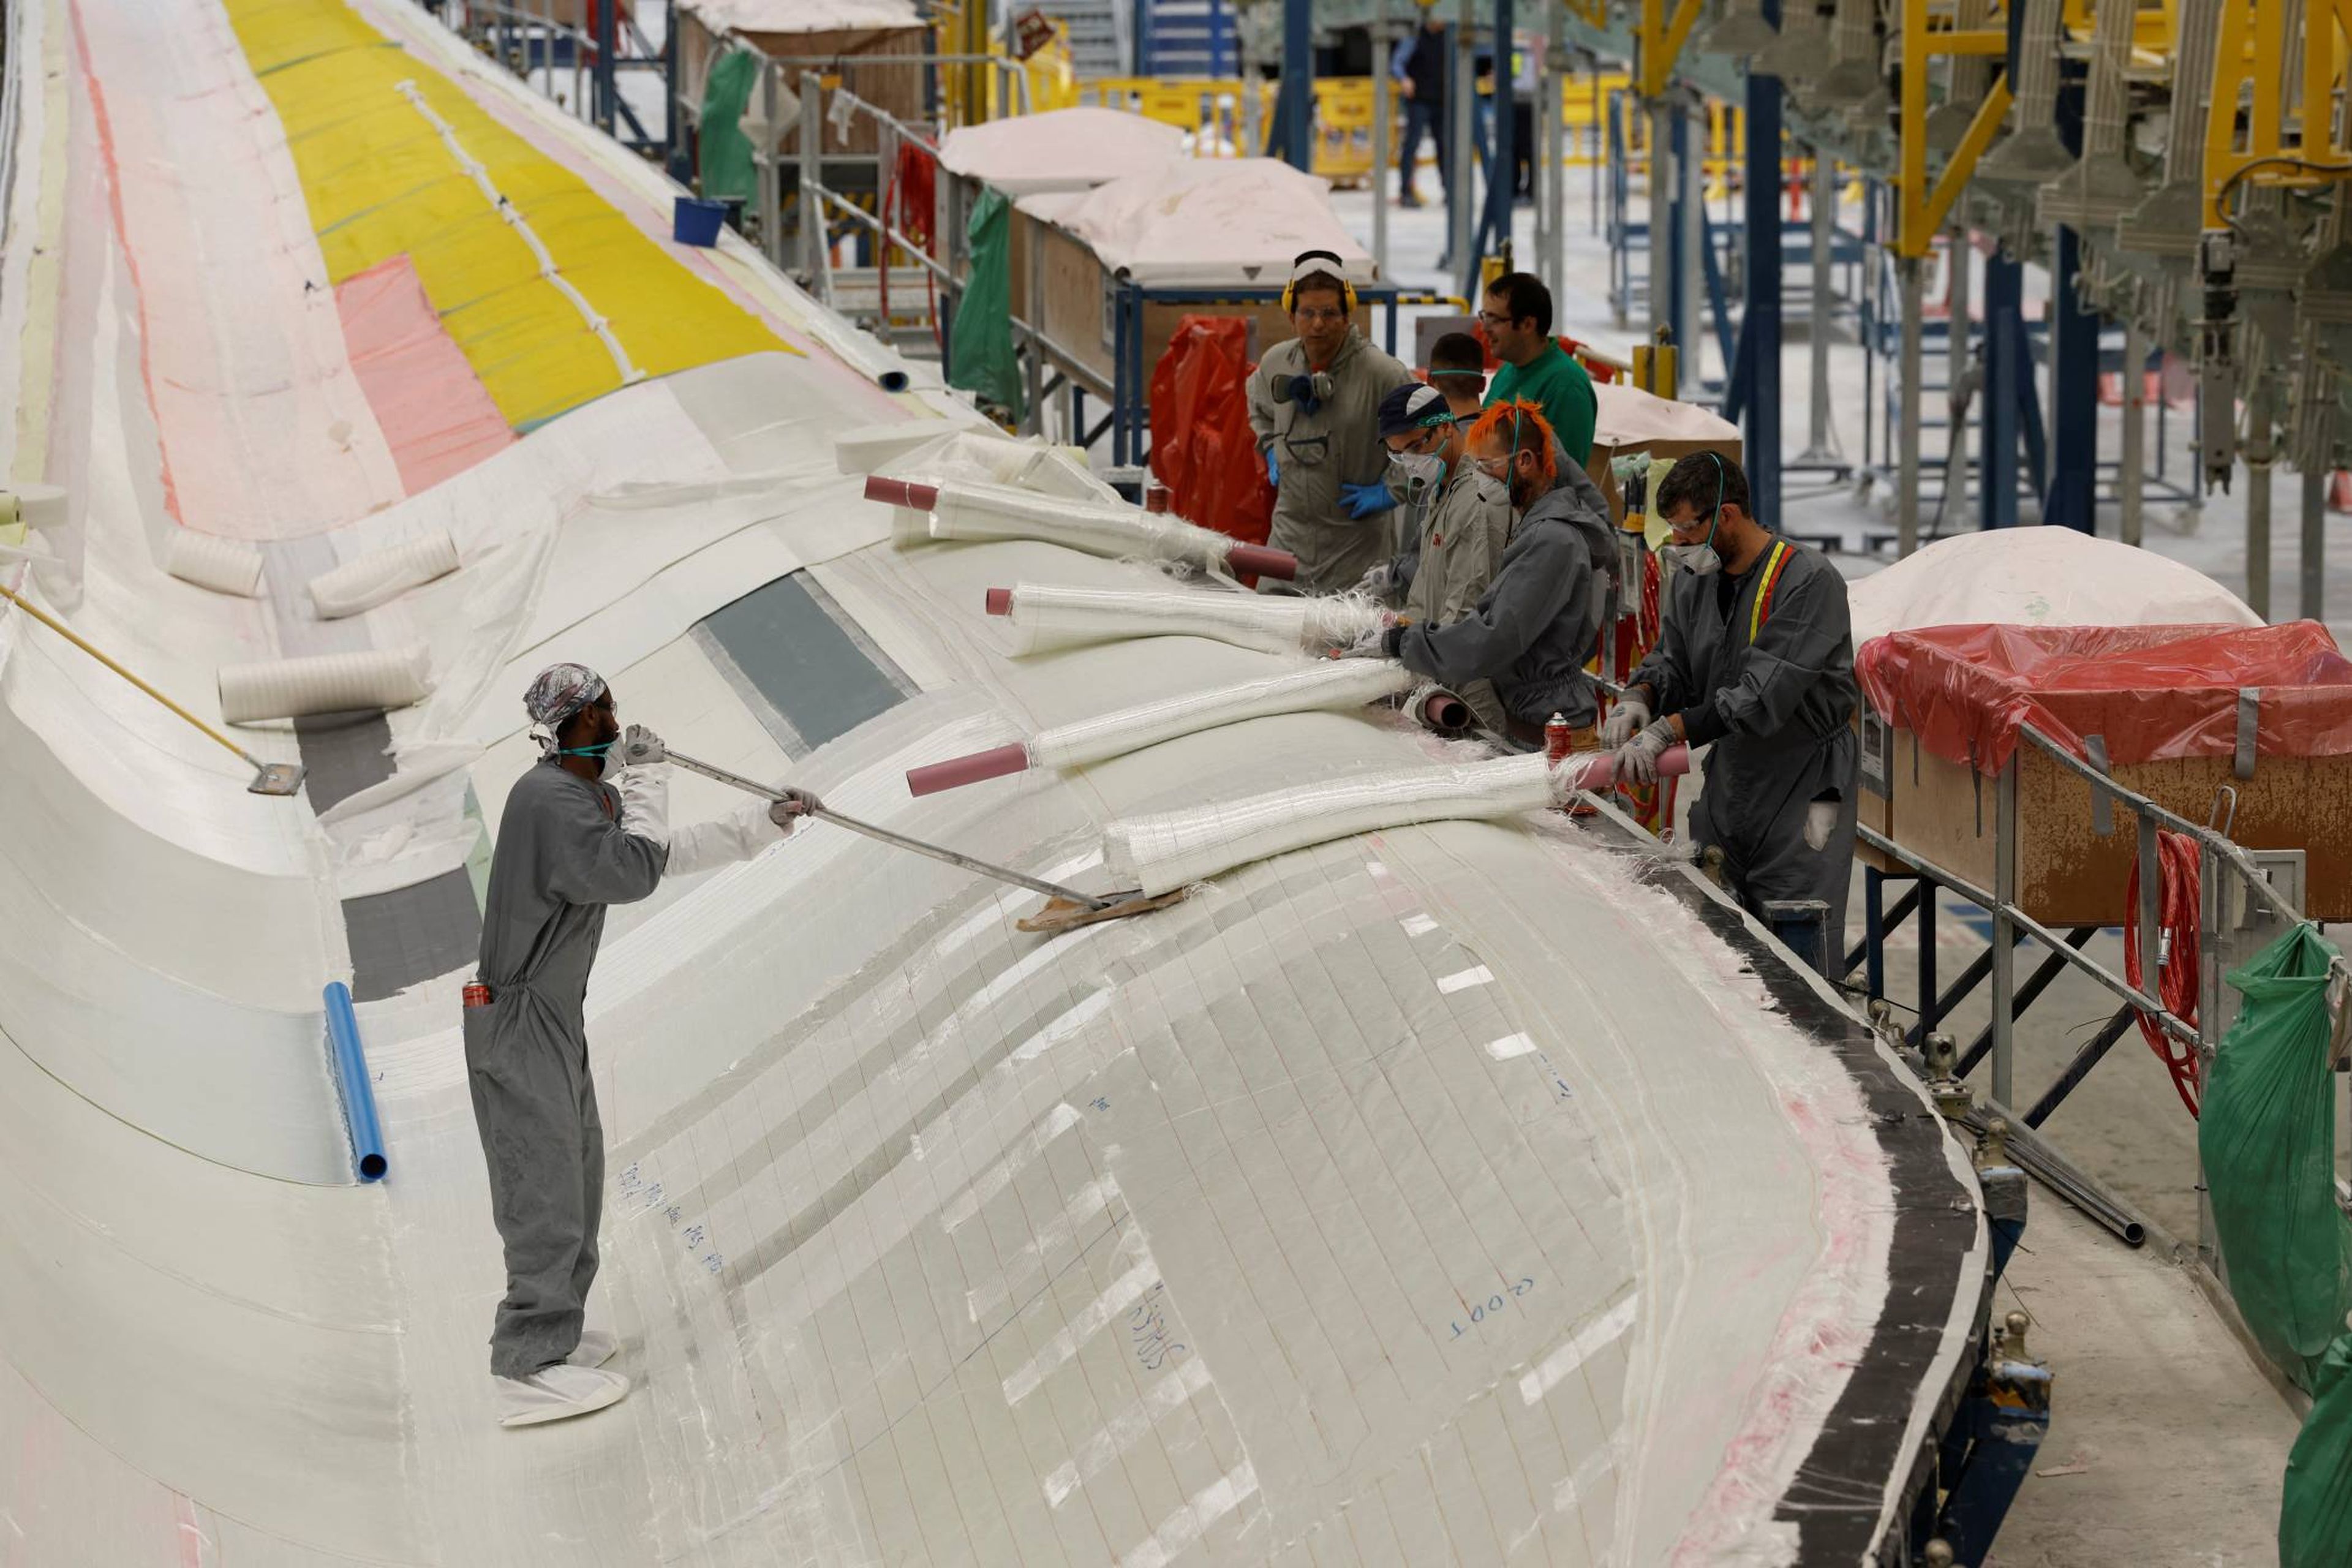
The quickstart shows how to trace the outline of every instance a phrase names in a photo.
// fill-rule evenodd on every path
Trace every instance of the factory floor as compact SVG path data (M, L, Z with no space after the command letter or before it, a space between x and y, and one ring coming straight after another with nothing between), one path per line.
M1996 1315L2021 1308L2033 1319L2029 1344L2054 1371L2053 1429L1988 1561L2006 1568L2081 1568L2111 1562L2144 1568L2231 1568L2274 1562L2279 1488L2300 1416L2162 1238L2136 1252L2036 1185L2026 1237L1995 1300ZM2135 1031L2125 1036L2045 1122L2044 1134L2084 1170L2191 1250L2198 1234L2195 1126L2160 1063ZM2247 472L2240 469L2232 489L2193 504L2150 489L2145 543L2245 594ZM2110 994L2070 968L2017 1026L2011 1100L2021 1107L2034 1100L2114 1010ZM1607 302L1608 251L1590 224L1589 171L1570 171L1566 276L1556 328L1623 357L1643 324L1618 325ZM1814 474L1787 476L1783 509L1810 532L1843 533L1848 549L1834 559L1851 578L1879 570L1891 558L1864 553L1864 534L1891 528L1892 496ZM1831 445L1859 459L1867 407L1864 353L1845 321L1833 331L1830 365ZM1444 242L1443 209L1389 209L1390 275L1406 285L1452 290L1433 264ZM2298 608L2299 478L2282 468L2273 474L2273 618L2289 619ZM1979 912L1948 894L1938 923L1938 973L1947 986L1984 947L1990 930ZM1791 323L1783 354L1784 443L1791 453L1804 445L1812 363L1804 326ZM1888 942L1885 994L1900 1003L1916 1002L1916 941L1906 929ZM2189 413L2174 408L2165 422L2162 459L2168 479L2183 484L2193 470ZM2333 573L2321 613L2341 642L2352 638L2352 573ZM1966 1048L1988 1016L1982 988L1943 1025ZM1370 194L1339 190L1334 204L1360 240L1370 242ZM2329 514L2323 528L2329 553L2352 552L2352 519ZM2111 461L2120 447L2120 410L2100 407L2101 455ZM2111 970L2121 964L2119 934L2108 930L2085 950ZM1532 211L1520 207L1516 248L1523 266L1533 258ZM1711 332L1697 349L1703 376L1722 374ZM2048 295L2048 275L2028 268L2028 312ZM1942 418L1942 366L1930 359L1931 417ZM1785 275L1793 289L1809 277L1802 252L1791 246ZM2116 537L2116 514L2103 473L2100 532ZM2018 974L2029 974L2042 954L2032 942L2019 950ZM1939 468L1941 432L1928 433L1927 460ZM1852 909L1857 941L1862 906L1858 876ZM1849 205L1841 223L1858 229L1859 208ZM2151 409L2149 463L2159 446ZM1412 353L1409 324L1398 347Z

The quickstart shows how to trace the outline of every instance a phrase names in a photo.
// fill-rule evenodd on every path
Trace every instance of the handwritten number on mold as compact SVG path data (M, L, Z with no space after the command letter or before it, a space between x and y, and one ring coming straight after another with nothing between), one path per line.
M1164 1282L1156 1282L1129 1314L1131 1346L1141 1368L1154 1373L1187 1351L1186 1344L1170 1340L1170 1331L1160 1305L1164 1294Z
M1523 1277L1508 1286L1506 1292L1496 1293L1485 1300L1471 1304L1466 1321L1459 1319L1451 1321L1452 1332L1449 1341L1461 1339L1472 1328L1480 1326L1500 1312L1514 1300L1526 1294L1533 1289L1535 1282L1532 1278Z

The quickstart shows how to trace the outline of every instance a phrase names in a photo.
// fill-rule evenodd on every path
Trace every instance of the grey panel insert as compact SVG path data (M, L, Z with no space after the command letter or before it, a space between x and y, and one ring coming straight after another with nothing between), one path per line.
M824 744L897 705L914 691L911 684L807 574L797 573L773 581L709 616L698 627L704 647L740 689L761 700L749 704L788 753L796 756Z
M352 994L356 1001L366 1002L394 995L405 987L474 963L480 947L481 918L471 877L461 868L424 882L382 894L344 900L342 906L353 969Z

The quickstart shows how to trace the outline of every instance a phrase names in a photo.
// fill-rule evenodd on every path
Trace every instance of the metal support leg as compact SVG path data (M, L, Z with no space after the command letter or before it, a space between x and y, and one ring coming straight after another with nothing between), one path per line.
M2126 1004L2118 1009L2095 1037L2081 1048L2042 1097L2023 1113L2023 1121L2031 1128L2039 1129L2087 1075L2136 1023L2138 1015L2137 1009Z
M1946 345L1948 403L1945 472L1935 531L1939 538L1945 525L1963 514L1970 470L1967 420L1971 387L1973 341L1973 249L1966 224L1957 224L1948 232L1947 262L1949 271L1949 298Z
M1897 556L1907 558L1919 545L1920 445L1924 262L1911 257L1896 259L1901 292L1901 346L1900 351L1897 479Z
M1810 378L1808 442L1798 464L1806 468L1842 467L1831 443L1830 342L1835 300L1832 273L1836 205L1835 160L1824 148L1815 148L1811 189L1811 260L1812 270L1809 335Z
M808 287L823 303L829 300L827 222L818 188L822 183L822 144L821 81L814 73L803 73L798 153L801 182L799 202L802 270ZM773 253L781 259L781 243Z
M2276 453L2273 435L2274 397L2266 382L2255 387L2247 402L2247 437L2242 450L2247 478L2246 508L2246 545L2247 604L2265 623L2271 619L2272 521L2272 467Z
M1313 24L1311 0L1283 0L1283 53L1277 99L1277 132L1284 159L1301 172L1312 172L1314 146L1314 85Z
M2062 226L2058 233L2053 284L2051 340L2053 438L2049 490L2042 497L2043 523L2095 533L2095 473L2097 436L2098 319L2082 308L2075 284L2082 263L2082 246L2074 228Z
M1750 73L1747 83L1745 202L1748 256L1740 347L1749 373L1743 447L1751 497L1751 514L1770 530L1781 527L1781 470L1782 231L1779 210L1781 184L1781 88L1779 79ZM1777 26L1778 0L1766 0L1765 17ZM1843 932L1833 934L1842 949Z
M760 87L761 101L767 144L760 150L757 161L757 212L762 250L772 265L783 266L781 208L781 172L778 163L778 139L775 134L780 68L772 61L762 61ZM808 199L804 193L801 199L802 223L805 226Z
M2117 489L2120 542L2135 547L2142 545L2147 408L2145 367L2147 356L2146 332L2136 313L2126 317L2125 331L2123 417Z
M2011 394L2020 374L2015 360L2022 345L2022 263L1996 255L1985 266L1985 337L1979 494L1980 526L1990 528L2015 526L2017 518L2020 415L2019 399Z
M1680 289L1679 279L1674 270L1675 238L1678 232L1674 197L1678 177L1674 168L1675 126L1680 117L1669 99L1662 98L1648 103L1648 198L1647 241L1649 249L1647 295L1650 336L1654 342L1661 328L1671 331ZM1658 389L1661 395L1675 396L1675 387Z
M1539 76L1538 126L1542 158L1538 214L1542 223L1538 266L1557 300L1566 289L1565 135L1563 104L1568 57L1565 31L1566 6L1555 3L1546 7L1549 19L1543 68Z
M1995 887L1996 906L1992 911L1991 1026L1993 1030L1991 1093L2004 1105L2011 1102L2012 1079L2016 931L2010 911L2014 908L2017 888L2017 762L2013 755L2000 775L1996 787Z
M2302 473L2299 611L2303 619L2324 620L2324 573L2327 471L2315 465Z
M1884 900L1885 873L1874 868L1864 868L1864 940L1863 958L1864 966L1866 999L1875 1000L1883 996L1885 974L1884 945L1886 925ZM1850 973L1853 964L1850 955L1847 967Z
M1923 1020L1935 1016L1939 997L1937 982L1937 930L1939 887L1923 877L1919 884L1919 900L1915 921L1918 951L1917 962L1918 1016Z
M1371 72L1373 104L1370 179L1372 195L1371 251L1378 275L1388 278L1388 178L1392 145L1392 104L1388 57L1395 46L1388 25L1388 0L1376 0L1371 35ZM1406 170L1406 184L1410 184L1412 171Z
M1445 262L1458 278L1467 278L1473 286L1464 290L1465 297L1476 299L1476 258L1471 255L1476 204L1475 37L1477 25L1475 0L1461 0L1456 26L1448 31L1450 79L1446 110L1451 123L1444 151L1449 243Z

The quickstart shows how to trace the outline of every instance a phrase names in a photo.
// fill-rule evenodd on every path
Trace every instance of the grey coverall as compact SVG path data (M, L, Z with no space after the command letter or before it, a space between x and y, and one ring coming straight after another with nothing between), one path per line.
M565 1359L579 1342L585 1298L596 1272L604 1148L584 1036L584 994L605 919L605 906L647 898L661 881L671 852L666 844L623 829L617 790L581 779L547 758L517 782L505 805L489 879L478 974L493 994L490 1006L466 1009L465 1046L472 1100L488 1165L493 1216L503 1241L509 1289L498 1310L491 1342L493 1374L519 1379Z
M1433 504L1425 508L1418 550L1391 563L1403 595L1403 611L1409 624L1407 634L1447 626L1469 615L1496 574L1512 528L1507 488L1465 461L1457 464ZM1501 728L1503 707L1486 674L1476 674L1452 689L1470 705L1481 723L1490 729Z
M1606 573L1615 561L1605 499L1580 467L1565 462L1552 488L1533 501L1511 531L1494 577L1468 614L1447 624L1408 626L1398 640L1398 656L1407 668L1462 693L1473 682L1489 680L1506 717L1539 729L1556 712L1578 728L1590 727L1597 717L1597 700L1584 665L1597 651ZM1609 549L1596 570L1595 552Z
M1414 379L1405 366L1367 342L1352 325L1328 371L1333 392L1312 413L1297 401L1276 402L1274 384L1307 372L1304 347L1294 338L1269 348L1248 384L1249 417L1261 454L1272 447L1278 465L1279 479L1268 544L1296 554L1300 565L1294 586L1306 593L1339 593L1353 587L1369 568L1392 552L1392 512L1360 521L1349 516L1340 498L1341 484L1385 482L1389 454L1377 431L1378 405L1390 391Z
M1705 784L1690 817L1694 842L1721 849L1730 887L1750 912L1762 917L1764 901L1819 900L1828 905L1828 943L1833 966L1840 959L1855 827L1858 745L1853 727L1857 695L1846 584L1838 572L1815 550L1775 539L1790 552L1759 625L1754 603L1771 560L1771 549L1741 576L1676 574L1670 586L1661 638L1629 683L1649 686L1657 715L1682 713L1691 748L1707 747ZM1808 809L1817 799L1839 802L1838 820L1824 849L1813 850L1802 837Z

